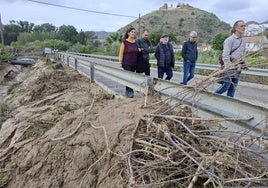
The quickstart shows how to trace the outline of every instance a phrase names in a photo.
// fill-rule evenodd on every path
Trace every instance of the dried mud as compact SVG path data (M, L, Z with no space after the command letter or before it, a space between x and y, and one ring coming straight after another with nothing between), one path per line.
M88 79L77 72L63 65L63 69L55 69L55 65L39 61L34 67L26 68L22 71L18 72L16 82L9 86L7 97L6 95L2 103L4 110L8 108L8 113L0 116L5 116L0 134L0 156L2 177L1 187L73 187L114 187L123 185L122 175L125 164L124 160L108 151L113 149L113 152L122 154L130 151L129 145L131 137L131 133L139 121L140 117L149 111L141 108L143 99L115 99L114 96L105 92L98 86L94 84L90 84Z

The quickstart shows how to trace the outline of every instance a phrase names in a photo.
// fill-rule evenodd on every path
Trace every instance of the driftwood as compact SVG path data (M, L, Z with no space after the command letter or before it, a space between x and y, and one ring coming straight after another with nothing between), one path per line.
M254 117L228 118L201 118L194 115L190 108L186 108L179 102L170 106L166 104L169 100L181 94L185 97L195 99L199 92L215 82L218 75L240 63L242 58L233 64L213 72L207 77L194 84L191 88L186 87L178 93L163 100L159 100L150 104L147 96L145 103L147 107L158 106L155 111L142 118L133 135L133 140L127 163L129 171L129 187L186 187L190 188L197 187L221 187L228 186L233 187L264 186L268 185L268 152L267 147L261 138L256 139L248 137L245 133L227 131L220 126L220 122L225 121L243 121L252 119ZM258 54L266 49L263 49L250 55ZM212 131L210 127L216 127ZM174 111L175 107L178 110Z
M233 141L232 136L237 137L238 133L227 132L230 136L224 137L221 130L211 131L206 127L204 123L210 123L207 121L202 122L202 118L194 117L190 120L186 118L181 122L174 118L179 116L174 114L160 115L149 115L141 120L133 136L132 151L128 160L128 169L131 169L131 175L129 178L129 183L130 187L174 187L179 186L193 188L191 187L244 186L249 184L253 186L260 186L268 184L268 170L267 157L261 155L242 143L242 136ZM182 115L185 112L175 112ZM195 118L195 122L191 121ZM222 122L222 119L217 120Z
M230 69L232 69L240 65L244 62L244 59L248 58L253 57L263 52L265 52L267 53L268 48L266 47L265 47L258 50L253 53L245 55L245 57L240 57L242 58L238 59L232 63L223 67L221 67L218 69L214 71L206 77L200 80L193 85L194 88L197 88L202 89L216 82L220 82L218 81L221 80L224 72ZM248 67L250 64L250 62L246 62L246 64L243 64L244 67L245 65L247 70L247 65ZM262 64L258 65L260 66L264 66L268 64L266 63ZM232 76L237 76L235 75L229 75Z

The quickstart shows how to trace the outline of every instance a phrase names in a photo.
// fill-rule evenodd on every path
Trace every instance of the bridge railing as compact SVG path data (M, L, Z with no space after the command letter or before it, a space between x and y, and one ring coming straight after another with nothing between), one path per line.
M94 57L83 56L67 53L59 53L61 60L65 62L70 66L74 67L78 71L90 77L90 81L94 83L94 76L95 72L104 76L116 82L130 87L145 94L149 87L153 89L160 94L162 98L172 105L180 106L181 105L188 105L199 117L210 119L217 119L221 121L221 125L227 128L227 130L236 131L248 135L267 138L268 134L268 109L260 106L250 104L236 99L212 93L204 90L191 87L186 87L176 83L167 81L153 77L143 75L121 69L112 65L111 60L105 60Z
M243 73L241 74L256 76L268 77L268 69L263 69L259 68L249 67L249 70L241 72ZM99 55L93 54L86 54L80 53L68 52L68 53L79 56L90 57L96 57L94 58L109 60L114 61L118 61L118 57L114 56ZM215 70L219 69L219 65L208 64L198 63L196 65L196 69L204 70L215 71ZM183 62L180 62L176 61L175 63L175 67L183 67ZM150 64L155 65L156 65L156 60L150 60Z

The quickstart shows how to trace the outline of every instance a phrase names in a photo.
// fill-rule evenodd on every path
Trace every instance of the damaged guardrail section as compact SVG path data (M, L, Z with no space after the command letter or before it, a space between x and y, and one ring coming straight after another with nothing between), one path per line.
M61 60L67 63L71 66L70 57L73 58L73 67L77 70L77 64L84 68L89 70L90 74L91 82L94 82L94 74L95 72L121 84L131 87L136 90L145 94L148 88L152 88L162 96L164 100L172 105L186 105L190 107L194 113L203 118L215 118L220 120L222 126L231 131L235 131L256 137L268 137L268 109L260 106L250 104L236 99L212 93L204 90L182 85L156 78L134 73L109 65L101 60L96 58L78 56L65 53L59 53L61 57Z

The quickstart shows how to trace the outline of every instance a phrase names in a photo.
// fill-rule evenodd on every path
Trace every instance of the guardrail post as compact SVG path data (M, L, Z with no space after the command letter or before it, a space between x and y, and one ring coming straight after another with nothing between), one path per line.
M67 56L67 64L69 67L69 56Z
M92 83L96 82L94 80L94 65L95 63L94 62L90 62L90 82Z
M154 84L154 77L150 76L149 75L146 79L146 86L153 86Z
M57 60L61 60L61 55L59 54L55 54L56 61Z
M77 71L78 70L77 65L78 65L78 61L76 57L75 59L75 70Z

